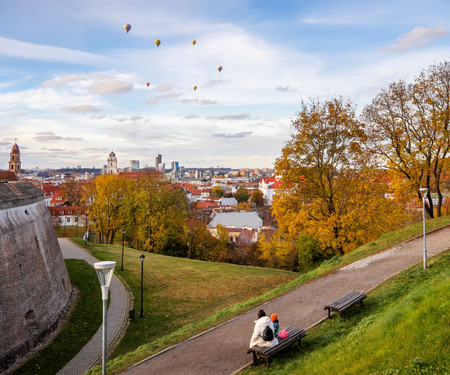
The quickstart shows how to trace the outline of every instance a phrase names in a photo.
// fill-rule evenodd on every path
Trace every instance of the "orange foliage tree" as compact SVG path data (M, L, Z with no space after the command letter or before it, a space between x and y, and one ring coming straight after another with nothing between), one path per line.
M363 117L367 125L367 130L371 147L379 158L379 164L396 172L394 176L402 186L405 194L415 195L418 199L422 199L419 187L428 187L426 210L430 217L434 217L434 204L432 198L432 193L437 194L436 215L441 217L441 210L443 199L441 184L450 150L450 61L433 66L421 73L411 85L402 81L391 83L387 89L382 90L372 102L364 109Z
M297 241L300 234L314 237L319 241L324 252L342 255L359 245L375 238L388 229L398 220L401 210L385 197L387 186L378 172L370 167L370 156L363 151L366 138L363 125L356 118L352 104L340 98L324 101L314 100L309 103L302 102L298 116L291 124L294 129L291 139L287 142L275 164L277 174L281 176L282 184L277 190L272 209L279 227L269 244L262 242L262 255L270 264L270 259L276 259L282 268L295 268L296 257L298 250Z

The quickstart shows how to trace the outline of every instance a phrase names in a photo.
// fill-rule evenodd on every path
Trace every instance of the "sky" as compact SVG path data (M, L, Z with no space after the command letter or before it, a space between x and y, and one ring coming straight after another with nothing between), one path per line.
M139 160L141 167L154 165L155 155L161 154L167 167L174 160L187 167L271 168L292 132L290 125L300 108L300 103L315 99L324 100L340 96L351 101L359 113L388 83L402 79L409 82L430 65L450 60L450 0L353 1L345 0L304 1L228 0L157 1L149 0L0 0L0 169L8 169L9 154L16 138L21 152L22 168L102 167L111 151L115 152L119 167L128 167L130 160ZM132 25L128 34L124 29L125 23ZM156 38L162 42L158 48L155 44Z

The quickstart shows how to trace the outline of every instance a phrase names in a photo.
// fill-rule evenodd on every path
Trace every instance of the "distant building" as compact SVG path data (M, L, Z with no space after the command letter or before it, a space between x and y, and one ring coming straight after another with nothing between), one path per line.
M250 228L255 229L262 228L263 224L262 219L258 216L256 212L235 212L217 213L212 220L208 225L209 228L214 228L218 225L221 225L226 228Z
M156 158L155 156L155 170L157 171L161 171L162 157L161 153L160 155L159 153Z
M273 201L273 198L276 192L276 189L281 185L281 181L277 178L263 178L259 183L259 189L263 194L263 196L267 204L268 205L272 205Z
M130 165L129 172L139 172L139 161L137 160L130 160Z
M21 176L21 169L20 152L19 147L16 142L13 146L10 154L9 171L14 173L18 180L20 180Z
M18 181L17 177L16 176L13 172L5 171L0 171L0 181Z
M112 151L109 155L108 159L107 160L107 174L116 174L118 173L117 166L117 159L114 152Z

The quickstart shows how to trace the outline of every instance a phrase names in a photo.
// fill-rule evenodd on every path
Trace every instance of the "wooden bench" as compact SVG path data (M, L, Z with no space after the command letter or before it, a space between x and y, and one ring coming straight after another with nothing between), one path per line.
M278 345L272 347L268 347L254 346L248 349L247 353L253 353L253 365L257 365L257 358L265 358L267 367L271 366L270 365L270 357L282 350L290 346L296 342L298 342L298 346L302 345L301 344L301 338L305 337L306 335L305 331L302 329L290 326L285 328L289 333L286 339L278 338Z
M346 310L358 303L363 304L363 300L368 297L362 292L352 290L352 291L332 302L324 307L324 310L328 309L328 318L330 318L331 310L338 312L340 315Z

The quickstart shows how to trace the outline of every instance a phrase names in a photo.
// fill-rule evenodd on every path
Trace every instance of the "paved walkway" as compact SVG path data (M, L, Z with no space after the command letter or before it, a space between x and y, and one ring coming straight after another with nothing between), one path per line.
M420 237L347 266L325 276L307 283L288 293L214 328L155 355L124 371L126 375L156 374L183 375L193 374L198 375L228 375L234 373L249 363L251 355L246 354L257 311L262 307L268 315L274 312L278 314L281 329L286 326L291 325L306 329L324 319L326 314L322 307L353 289L366 292L403 270L422 261L423 247L423 238ZM450 248L450 226L427 235L427 248L429 257L446 250Z
M107 325L108 347L117 340L127 323L128 315L128 304L129 306L128 294L125 288L118 278L114 274L110 287L110 302L107 314ZM88 343L83 348L58 374L65 375L82 375L94 365L100 358L102 354L102 326L96 333ZM58 239L64 259L81 259L87 261L92 267L97 260L81 248L66 239ZM118 269L116 264L116 271Z

